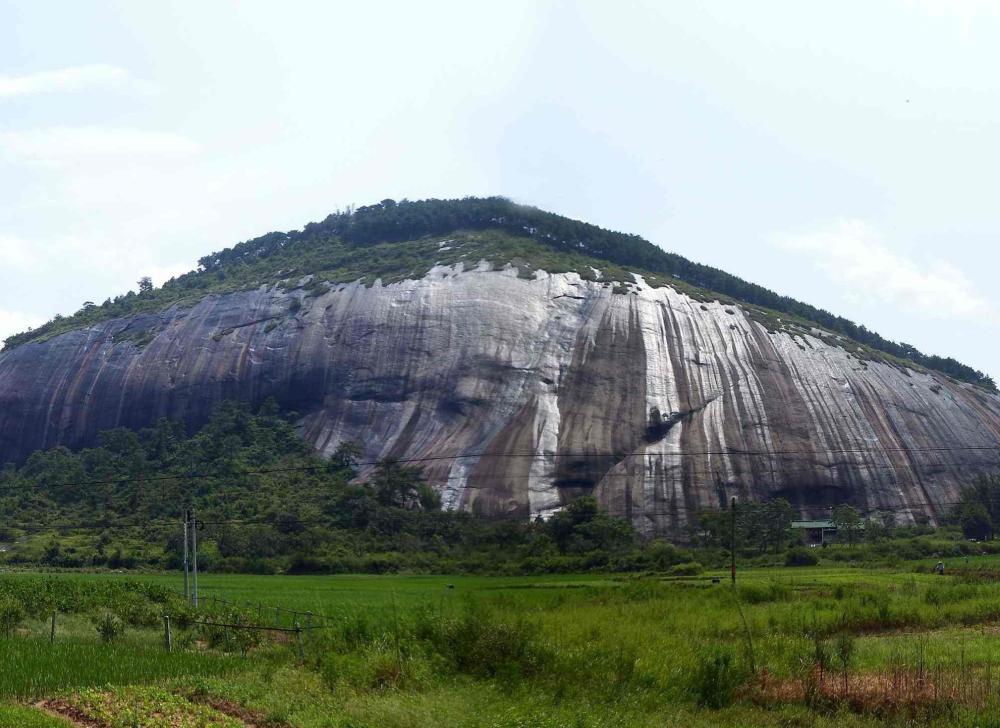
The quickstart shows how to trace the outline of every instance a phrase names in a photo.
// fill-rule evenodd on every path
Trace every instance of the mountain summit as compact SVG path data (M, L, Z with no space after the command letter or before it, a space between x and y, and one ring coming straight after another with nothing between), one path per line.
M226 398L258 403L269 397L298 414L302 437L321 452L330 454L346 439L362 443L366 460L418 458L429 480L441 489L444 505L490 515L543 516L587 492L649 534L687 530L692 513L737 499L783 496L808 514L848 501L866 510L892 509L903 522L941 514L972 473L996 467L1000 435L1000 401L990 378L960 363L895 343L842 318L670 253L645 241L497 198L382 203L338 213L295 232L267 234L202 258L198 269L157 288L124 295L8 339L0 358L0 460L21 461L37 448L88 445L104 428L147 426L163 416L197 426Z

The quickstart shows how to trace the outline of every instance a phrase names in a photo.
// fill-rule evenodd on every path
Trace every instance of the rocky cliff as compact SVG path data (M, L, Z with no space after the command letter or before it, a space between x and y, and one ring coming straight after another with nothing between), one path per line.
M487 514L544 515L579 494L593 492L612 513L626 516L647 533L682 533L694 512L737 498L784 496L807 513L820 514L826 506L849 501L865 511L892 510L900 521L940 513L975 472L996 468L1000 438L1000 397L981 388L867 355L850 342L817 330L770 325L747 307L695 299L669 286L650 287L640 275L628 286L581 279L580 275L459 264L433 267L427 275L390 284L339 283L318 290L267 285L248 291L206 296L199 303L109 320L0 352L0 461L21 459L37 447L89 444L103 428L145 426L163 416L200 424L218 402L231 397L258 402L270 396L299 413L305 439L327 454L348 438L363 444L366 459L418 457L428 478L442 489L445 506Z

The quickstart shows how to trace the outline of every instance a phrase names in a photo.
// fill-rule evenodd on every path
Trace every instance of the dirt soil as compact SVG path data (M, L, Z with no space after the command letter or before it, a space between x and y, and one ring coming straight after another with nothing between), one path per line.
M48 714L65 720L75 726L80 726L84 728L109 728L105 723L93 720L74 707L70 705L65 701L54 699L49 699L34 703L34 707Z

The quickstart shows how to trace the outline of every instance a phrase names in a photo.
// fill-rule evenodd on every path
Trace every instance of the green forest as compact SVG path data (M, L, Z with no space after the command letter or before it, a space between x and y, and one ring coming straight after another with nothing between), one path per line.
M357 446L346 442L329 458L318 457L299 437L289 416L268 401L255 413L242 403L224 402L202 428L189 436L182 425L165 419L140 432L119 428L101 433L98 446L72 451L62 446L33 453L21 467L9 463L0 473L0 563L70 568L180 568L182 545L182 514L188 506L197 509L202 569L247 573L444 573L529 574L581 572L655 572L685 575L727 565L734 536L742 563L808 565L816 562L818 550L801 548L802 535L790 528L796 511L784 499L739 504L735 513L708 511L693 519L682 546L637 534L630 523L602 512L593 497L581 497L544 522L521 519L484 520L467 513L442 510L439 496L414 465L390 460L362 464ZM824 559L884 561L995 549L990 539L1000 519L1000 478L983 478L969 485L949 527L939 531L926 526L899 528L882 518L868 517L846 503L832 512L843 536L836 547L822 550ZM963 538L980 539L974 546Z
M329 460L313 455L285 416L269 401L254 413L242 404L227 401L204 427L188 438L180 424L165 420L138 432L120 428L101 433L98 446L73 452L63 447L33 453L20 468L9 464L0 474L0 544L11 544L1 557L8 562L62 567L179 568L182 548L181 513L190 505L197 509L203 568L256 573L310 573L426 571L562 571L610 566L623 571L650 565L645 559L658 559L668 566L688 558L672 546L668 553L641 548L629 524L600 513L593 498L582 499L545 524L516 521L486 522L469 514L441 511L439 495L414 467L392 461L379 462L360 483L357 447L345 443Z
M243 290L265 284L295 285L296 279L313 274L322 282L392 280L421 275L434 264L457 261L459 254L443 255L428 237L473 232L500 232L504 236L466 239L477 244L464 251L466 258L474 252L498 264L527 259L549 266L550 272L612 266L622 281L631 269L670 277L661 283L698 288L813 323L880 352L989 389L997 388L991 377L949 357L925 354L910 344L893 342L847 319L664 250L638 236L611 231L497 197L449 200L397 201L388 199L374 205L338 212L296 231L269 233L201 258L197 270L170 280L157 290L145 278L138 289L99 304L88 302L72 316L56 318L38 328L8 337L4 345L9 348L119 316L160 309L170 305L192 305L208 292ZM553 255L539 255L538 246L550 250Z

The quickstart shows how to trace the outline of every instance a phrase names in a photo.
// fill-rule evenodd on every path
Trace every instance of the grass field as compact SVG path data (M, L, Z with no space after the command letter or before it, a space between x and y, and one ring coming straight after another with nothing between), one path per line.
M88 611L62 616L56 642L50 646L45 615L28 615L14 636L0 642L0 725L51 725L53 719L27 706L41 699L80 703L93 712L103 705L136 705L134 711L110 710L120 725L156 725L141 716L164 713L164 700L204 711L206 705L241 706L262 726L415 726L906 725L994 725L1000 679L1000 558L954 559L944 577L917 563L895 570L818 567L760 569L742 572L735 591L725 575L675 579L606 576L496 577L354 576L310 577L202 575L203 614L218 622L241 618L287 627L306 618L273 608L314 612L314 630L302 636L301 655L293 632L253 646L179 627L172 654L162 648L162 628L138 625L112 644L101 643ZM127 579L178 589L183 584L177 575L55 574L47 579L90 593L116 594ZM0 575L1 587L35 575ZM216 724L204 716L189 725L229 725L221 714Z

